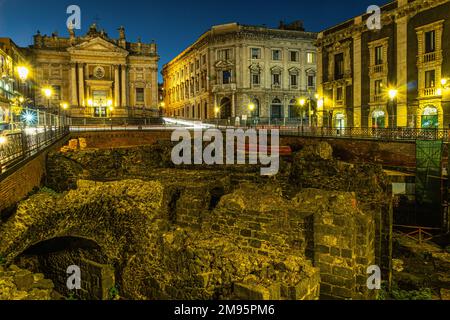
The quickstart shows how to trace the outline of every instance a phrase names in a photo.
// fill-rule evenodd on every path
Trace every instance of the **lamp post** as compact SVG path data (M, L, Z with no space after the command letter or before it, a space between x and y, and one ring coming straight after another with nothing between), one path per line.
M219 118L220 109L219 107L215 107L214 111L216 120L216 124L218 128L219 121L218 117Z
M254 113L256 107L254 103L250 103L248 106L248 108L250 115L249 113L250 119L250 123L254 122L253 121L253 117Z
M304 107L306 104L306 100L303 98L302 97L299 101L301 116L301 124L302 130L303 132L304 122L304 115L305 117Z
M109 101L108 100L110 115L111 131L113 130L113 115L114 107L112 105L112 100L110 105Z
M64 127L65 125L65 121L66 111L69 107L68 103L63 102L62 104L61 102L60 109L60 114L59 116L61 120L62 118L62 123ZM62 114L61 111L61 107L62 109Z
M47 110L47 112L50 112L50 100L53 94L53 92L51 88L44 88L43 91L44 95L47 99L48 103ZM52 122L50 119L50 127L52 126Z
M390 125L390 127L394 128L395 127L394 122L394 113L393 113L395 105L395 102L398 95L398 90L393 88L391 89L389 89L388 94L391 104L391 110L389 110L391 115L393 115L392 118Z

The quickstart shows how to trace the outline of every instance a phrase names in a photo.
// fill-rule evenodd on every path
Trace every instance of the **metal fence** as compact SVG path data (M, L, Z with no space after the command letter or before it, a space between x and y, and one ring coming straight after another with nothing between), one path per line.
M364 128L358 127L336 128L308 126L307 122L297 119L275 119L269 120L265 118L263 119L249 119L245 121L241 120L234 122L228 120L218 119L201 121L201 123L215 126L222 129L233 128L275 129L279 130L281 135L308 137L336 138L359 139L364 139L388 141L405 141L428 140L441 140L445 142L450 142L450 129L429 129L407 128ZM190 120L193 121L200 121L198 120Z
M0 142L0 173L4 172L9 168L44 149L65 136L69 134L69 127L37 127L35 128L30 128L22 130L23 131L2 135Z

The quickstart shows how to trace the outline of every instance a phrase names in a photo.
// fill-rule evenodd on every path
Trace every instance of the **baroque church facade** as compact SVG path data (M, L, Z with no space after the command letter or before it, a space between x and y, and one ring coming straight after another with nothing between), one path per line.
M42 35L38 32L34 37L34 43L26 50L31 62L37 87L36 98L36 105L54 112L64 105L69 115L73 117L101 118L120 117L127 118L153 116L158 110L158 65L159 59L156 43L145 44L140 41L133 43L127 41L124 27L119 28L119 39L111 39L104 30L98 30L94 23L85 36L76 36L74 30L69 30L69 38L59 37L56 33L50 36ZM52 93L50 97L44 94L45 88L50 89Z

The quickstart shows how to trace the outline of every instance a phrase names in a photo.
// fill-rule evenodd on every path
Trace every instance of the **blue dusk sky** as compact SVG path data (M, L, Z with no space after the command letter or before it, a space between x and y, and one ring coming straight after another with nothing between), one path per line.
M65 12L69 5L77 5L81 8L82 18L82 30L77 30L77 34L84 34L90 25L96 20L100 29L105 29L110 37L118 38L117 28L122 25L126 27L127 41L136 41L140 36L143 42L156 41L161 59L161 67L192 43L213 25L234 22L253 25L266 25L270 27L277 27L280 21L290 22L296 20L303 20L306 30L317 32L335 25L363 13L371 5L382 5L390 2L386 0L351 0L339 1L333 0L307 1L279 0L275 1L259 0L239 0L217 1L193 0L177 1L161 0L157 1L131 0L124 1L110 0L76 0L70 1L62 0L0 0L0 37L11 37L19 46L27 46L31 44L33 35L39 30L45 35L56 31L62 36L67 36L66 21L69 15Z

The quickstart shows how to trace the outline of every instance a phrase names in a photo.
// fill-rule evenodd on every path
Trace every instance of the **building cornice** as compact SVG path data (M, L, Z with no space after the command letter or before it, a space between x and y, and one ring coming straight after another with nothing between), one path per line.
M397 20L406 18L408 19L413 17L419 13L441 5L450 2L450 0L436 0L430 1L416 0L405 5L386 12L382 13L381 20L382 25L388 25L396 22ZM360 16L348 21L344 23L356 22L354 24L343 29L326 35L324 33L331 31L338 26L325 30L319 34L319 38L315 44L319 47L328 46L334 43L345 39L352 38L355 34L359 34L371 31L367 29L365 18L363 19L364 16ZM384 5L383 8L391 5L397 1Z

